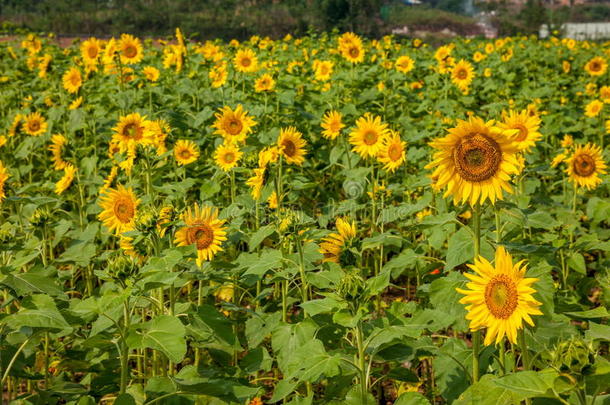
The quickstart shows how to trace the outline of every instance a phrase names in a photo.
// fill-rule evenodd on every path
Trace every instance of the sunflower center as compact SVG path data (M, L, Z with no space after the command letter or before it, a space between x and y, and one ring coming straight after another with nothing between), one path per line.
M456 74L458 79L463 80L464 80L468 77L468 73L466 69L459 69Z
M251 62L250 58L246 57L243 57L241 62L242 66L247 67L249 67L250 66L252 62Z
M76 74L73 74L70 78L71 83L75 86L79 84L80 79L79 78Z
M287 139L282 142L282 145L284 154L288 157L293 157L296 153L296 147L294 143L290 140Z
M389 158L393 161L398 161L402 156L402 149L399 144L392 144L388 149L387 153Z
M125 47L123 52L124 56L128 58L132 58L136 56L137 54L137 48L133 45L130 44Z
M234 136L240 134L242 130L243 126L241 120L234 118L232 118L227 121L225 128L226 132Z
M376 143L378 139L378 135L377 132L372 130L369 130L365 132L363 136L363 140L366 145L372 145Z
M595 61L591 63L591 70L595 72L601 70L601 66L599 62Z
M349 55L353 58L354 58L358 57L360 52L359 51L358 47L352 46L349 50Z
M180 157L183 159L187 159L191 157L191 152L187 149L183 149L180 153Z
M93 59L97 57L97 55L98 51L96 47L90 46L87 51L89 58Z
M228 152L224 155L224 159L225 163L229 164L234 162L235 160L235 154L232 152Z
M573 169L575 173L579 176L584 177L588 177L594 173L596 169L596 165L595 161L590 155L580 154L575 157L573 161Z
M518 129L519 131L519 133L515 139L516 141L520 142L524 141L527 137L529 132L527 128L522 124L515 124L514 127L514 129Z
M487 307L493 316L500 319L508 319L514 312L517 307L518 301L517 291L514 282L510 279L508 275L501 274L494 277L488 284L485 290L485 300Z
M484 181L494 176L499 169L502 157L502 152L497 142L488 136L481 134L475 134L463 138L453 151L453 157L456 169L462 178L468 181L475 182L479 182Z
M331 132L339 132L341 128L341 122L337 120L336 120L329 122L329 128Z
M214 237L214 232L210 226L206 224L199 224L188 229L187 238L187 242L190 244L196 244L197 250L202 250L207 248L213 243Z
M142 137L142 132L140 127L134 123L129 123L125 125L123 132L125 136L131 139L138 140Z
M120 199L115 202L113 209L115 216L119 221L123 223L127 223L131 221L134 215L134 207L130 200L124 199Z
M30 124L30 129L33 131L38 131L40 128L40 122L38 121L32 121Z
M324 76L328 74L328 70L329 71L327 66L326 65L322 65L320 68L319 73Z

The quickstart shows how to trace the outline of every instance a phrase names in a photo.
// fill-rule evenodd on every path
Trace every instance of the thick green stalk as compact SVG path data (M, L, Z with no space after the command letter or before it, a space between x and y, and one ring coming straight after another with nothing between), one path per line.
M479 379L479 358L481 342L481 335L480 330L473 331L473 355L472 372L473 382L477 382ZM480 203L477 202L474 208L473 217L473 231L474 237L473 241L474 247L474 258L476 259L480 254L480 235L481 231L480 222Z

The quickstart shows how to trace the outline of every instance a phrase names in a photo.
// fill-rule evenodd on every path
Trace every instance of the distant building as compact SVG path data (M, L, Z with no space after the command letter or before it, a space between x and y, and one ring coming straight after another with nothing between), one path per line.
M578 40L587 40L610 39L610 22L597 22L595 23L569 23L563 24L561 28L562 36ZM545 24L540 27L539 35L541 38L545 38L549 36L548 26Z

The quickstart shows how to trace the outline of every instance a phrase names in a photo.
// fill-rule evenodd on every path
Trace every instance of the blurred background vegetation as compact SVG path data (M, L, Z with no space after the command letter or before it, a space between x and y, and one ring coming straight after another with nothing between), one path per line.
M0 0L0 20L5 34L24 30L40 32L51 32L67 36L94 36L105 37L127 32L143 36L161 37L173 34L175 27L180 27L184 32L201 40L210 38L243 39L253 35L280 37L288 33L296 35L335 29L342 31L349 30L371 37L377 37L407 26L411 34L417 32L449 32L453 35L482 35L480 11L486 13L485 23L493 26L500 35L507 35L536 33L543 22L556 26L567 21L589 22L610 20L610 6L606 0L579 4L582 0L566 0L563 6L561 0L421 0Z

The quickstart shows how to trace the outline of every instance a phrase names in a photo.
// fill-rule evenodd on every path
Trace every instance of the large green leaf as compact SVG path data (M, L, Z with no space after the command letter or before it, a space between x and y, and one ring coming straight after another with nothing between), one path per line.
M181 362L186 353L185 328L178 318L168 315L159 315L150 321L135 325L127 338L127 342L130 348L134 349L141 348L150 348L161 351L172 361L176 363Z

